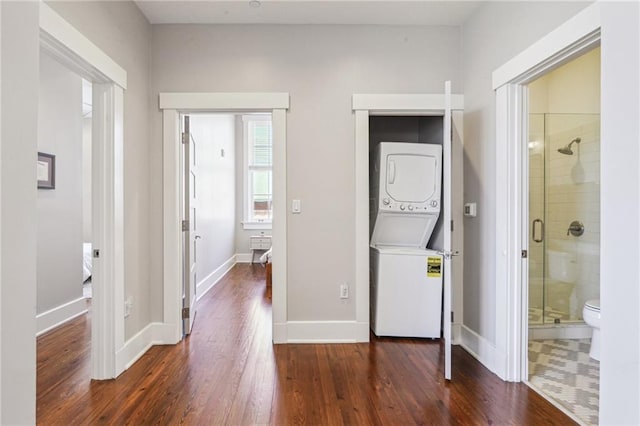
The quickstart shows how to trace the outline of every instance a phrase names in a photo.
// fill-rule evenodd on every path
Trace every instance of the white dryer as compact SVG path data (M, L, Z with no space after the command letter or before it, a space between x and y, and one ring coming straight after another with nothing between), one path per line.
M440 145L391 142L383 142L378 145L372 173L370 193L371 203L371 222L373 226L370 242L372 246L390 246L424 248L427 244L436 224L440 212L442 148Z

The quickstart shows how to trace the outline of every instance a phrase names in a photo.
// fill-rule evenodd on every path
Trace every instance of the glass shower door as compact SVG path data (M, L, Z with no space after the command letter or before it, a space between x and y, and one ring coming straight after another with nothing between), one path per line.
M578 322L582 322L582 308L587 300L599 298L600 273L599 269L600 221L600 120L599 114L529 114L529 121L529 277L529 325L539 325Z

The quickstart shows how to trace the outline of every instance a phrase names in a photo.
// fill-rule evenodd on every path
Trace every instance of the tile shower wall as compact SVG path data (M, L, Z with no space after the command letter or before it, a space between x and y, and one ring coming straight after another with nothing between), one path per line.
M574 253L578 269L577 280L572 291L564 286L551 280L546 287L546 306L554 309L569 313L569 320L582 320L582 308L586 300L599 297L600 277L599 262L600 228L600 120L599 114L545 114L546 150L547 157L545 174L546 192L546 250ZM567 234L570 223L576 219L584 224L584 234L578 238ZM581 137L581 143L572 145L573 155L563 155L557 151L577 137Z

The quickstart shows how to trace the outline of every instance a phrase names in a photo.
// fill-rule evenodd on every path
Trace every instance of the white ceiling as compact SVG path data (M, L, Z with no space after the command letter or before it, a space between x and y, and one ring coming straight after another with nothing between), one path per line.
M159 0L137 0L136 4L152 24L182 23L187 24L363 24L392 25L461 25L481 3L480 1L463 1L447 0L441 1L419 0L298 0L260 0L260 7L252 7L249 0L217 0L183 1Z

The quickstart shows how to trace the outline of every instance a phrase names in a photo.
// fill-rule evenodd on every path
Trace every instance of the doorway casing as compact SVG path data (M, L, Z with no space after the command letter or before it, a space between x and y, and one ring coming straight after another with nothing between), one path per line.
M92 369L91 378L96 379L108 379L117 377L124 369L124 365L117 362L118 354L124 346L124 251L123 206L124 195L123 178L124 174L123 155L124 94L127 84L127 72L95 45L45 4L40 2L40 47L67 67L91 82L93 87L92 162L92 221L93 249L99 251L99 257L93 259L92 279L96 284L93 289L91 332Z
M182 337L182 245L180 173L180 113L215 112L235 113L254 112L268 112L272 114L273 149L273 208L272 241L273 276L272 291L272 337L274 343L287 343L287 202L286 179L286 112L289 107L289 93L160 93L159 105L163 113L163 280L164 303L163 308L164 322L167 332L165 343L177 343Z
M598 3L588 7L493 72L493 88L496 92L496 297L496 337L494 359L482 359L484 365L494 365L496 374L506 381L522 381L527 379L527 353L528 259L522 256L522 251L527 250L528 218L527 152L528 118L528 95L527 84L559 66L595 47L600 43L600 11Z
M370 306L369 267L369 117L378 115L407 116L443 116L446 107L444 94L353 94L352 107L355 114L355 225L355 271L356 305L357 341L369 342L369 310ZM457 179L453 184L456 188L452 195L453 220L462 230L462 179ZM452 121L461 123L464 106L464 95L451 94ZM455 276L460 278L453 283L453 295L462 295L462 259L454 263L456 269ZM455 322L452 326L453 343L458 343L460 339L460 325ZM455 297L452 302L454 311L462 313L462 297ZM453 247L462 247L461 232L454 234ZM462 158L462 146L452 146L452 150L459 150L453 158ZM461 164L451 166L461 171ZM461 314L455 321L461 321Z

